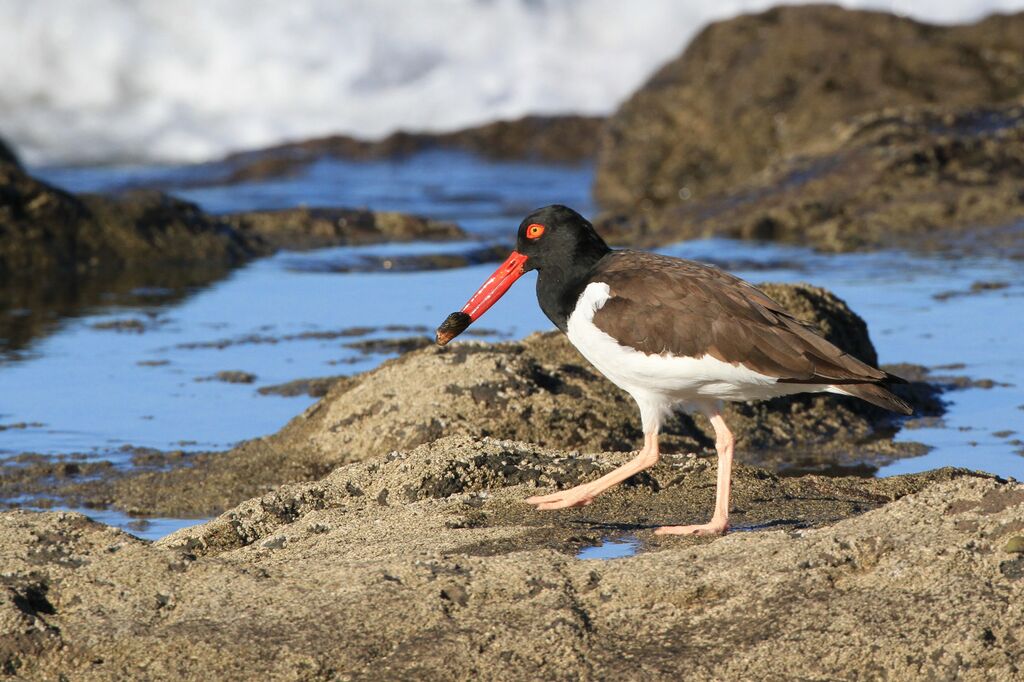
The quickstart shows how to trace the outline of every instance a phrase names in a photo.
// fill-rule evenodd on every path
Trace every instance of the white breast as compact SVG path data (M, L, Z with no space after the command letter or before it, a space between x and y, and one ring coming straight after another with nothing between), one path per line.
M778 383L777 379L751 370L738 363L724 362L705 354L701 357L682 357L666 353L659 355L647 354L622 344L593 324L594 314L612 297L607 283L593 282L585 288L567 322L567 336L581 354L614 383L632 395L640 407L645 433L657 428L665 414L677 403L684 403L690 407L705 410L723 400L738 401L763 399L801 392L815 392L828 390L827 386Z

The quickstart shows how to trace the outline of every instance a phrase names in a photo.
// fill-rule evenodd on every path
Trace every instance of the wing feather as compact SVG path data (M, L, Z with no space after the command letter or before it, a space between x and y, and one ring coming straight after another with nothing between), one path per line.
M623 344L649 354L669 354L688 357L711 356L722 361L740 365L785 382L834 384L876 382L887 379L886 374L843 351L817 333L814 327L799 320L763 292L752 285L715 267L691 261L646 253L619 251L606 258L598 267L592 280L608 283L612 297L594 315L594 324Z

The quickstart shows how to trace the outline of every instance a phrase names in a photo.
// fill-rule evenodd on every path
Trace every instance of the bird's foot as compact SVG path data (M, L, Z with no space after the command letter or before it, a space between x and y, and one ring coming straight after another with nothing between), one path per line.
M542 496L532 496L524 501L529 504L534 505L537 510L550 510L566 508L587 506L594 500L595 496L585 484L570 489Z
M721 519L712 519L712 521L706 524L679 526L662 526L655 530L655 535L691 535L702 536L723 535L728 532L729 526L727 520Z

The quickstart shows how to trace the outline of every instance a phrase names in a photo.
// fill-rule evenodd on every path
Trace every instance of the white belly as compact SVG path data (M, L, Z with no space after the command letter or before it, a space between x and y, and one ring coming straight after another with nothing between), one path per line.
M646 433L660 425L661 419L676 402L704 410L712 409L722 400L736 401L757 400L802 392L818 392L828 390L829 386L784 383L780 384L776 378L760 374L741 365L724 362L707 355L697 358L647 354L619 344L615 339L593 324L594 313L612 296L606 283L594 282L586 287L567 323L567 336L586 359L614 383L632 395L640 407Z

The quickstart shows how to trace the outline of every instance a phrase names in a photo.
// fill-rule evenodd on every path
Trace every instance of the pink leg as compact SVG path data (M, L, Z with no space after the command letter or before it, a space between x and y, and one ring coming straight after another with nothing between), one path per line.
M728 521L731 481L731 470L734 447L734 437L726 425L720 413L716 411L709 416L716 435L716 448L718 455L718 466L715 509L711 520L708 524L681 526L666 526L656 529L655 534L702 535L716 535L726 533L729 527Z
M592 482L547 495L530 497L525 502L535 505L537 510L549 510L589 505L595 497L611 487L652 466L658 462L660 455L657 434L645 434L645 443L643 448L633 460Z

